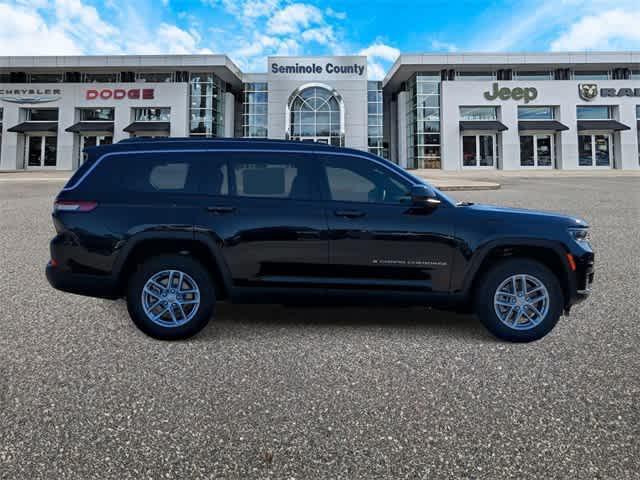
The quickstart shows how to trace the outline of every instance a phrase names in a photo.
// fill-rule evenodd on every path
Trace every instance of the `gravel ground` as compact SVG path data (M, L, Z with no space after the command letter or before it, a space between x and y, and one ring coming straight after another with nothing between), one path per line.
M501 191L456 192L459 199L562 211L579 215L591 222L597 263L595 291L589 301L575 308L547 338L533 344L517 345L496 342L474 318L422 309L299 309L276 306L220 306L218 316L199 337L183 343L161 343L142 335L129 320L124 303L85 298L53 291L42 274L53 230L49 216L55 183L0 185L0 291L3 332L0 343L0 477L13 479L64 478L281 478L285 479L460 478L640 478L640 367L637 299L640 292L640 178L583 178L505 179Z

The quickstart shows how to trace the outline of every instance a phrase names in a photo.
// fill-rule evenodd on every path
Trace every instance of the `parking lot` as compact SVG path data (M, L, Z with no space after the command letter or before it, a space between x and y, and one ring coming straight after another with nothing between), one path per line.
M341 478L345 479L400 478L637 478L640 467L640 308L640 177L600 177L592 176L545 178L504 177L500 191L454 192L457 199L559 211L583 216L591 225L596 259L596 281L592 297L563 318L551 335L534 344L516 345L495 341L474 318L426 309L288 308L277 306L219 306L217 318L197 337L187 342L165 343L146 337L131 324L124 303L73 296L50 289L43 273L53 229L49 215L59 183L0 182L0 479L79 478Z

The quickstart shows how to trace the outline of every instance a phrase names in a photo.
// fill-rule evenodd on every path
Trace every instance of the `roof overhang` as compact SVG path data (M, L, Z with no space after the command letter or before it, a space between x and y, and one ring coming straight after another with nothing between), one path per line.
M489 131L496 132L508 130L508 127L502 123L498 121L460 121L460 131Z
M607 131L615 131L630 130L630 127L622 123L615 120L577 120L577 127L578 131L600 130Z
M502 68L545 69L565 68L580 66L624 66L635 67L640 61L640 52L636 51L620 52L587 52L580 52L498 53L488 53L470 52L460 53L454 52L445 54L439 53L429 53L403 54L399 56L383 80L385 95L397 92L403 82L407 81L412 75L418 72L439 72L444 69L454 68L461 71L485 70L489 69L494 70Z
M170 131L170 122L154 121L142 121L140 122L134 122L129 125L123 129L126 132L132 133L137 132L164 131Z
M171 71L212 72L222 80L232 85L234 89L242 89L242 72L227 55L116 55L94 56L10 56L0 57L0 70L19 70L45 72L49 70L94 72L103 71Z
M70 132L114 132L114 122L110 121L87 121L85 122L78 122L71 126L65 129L65 131Z
M552 120L522 120L518 122L518 126L519 130L524 131L562 131L569 130L569 127L565 125L558 121Z
M58 122L34 121L36 122L23 122L12 127L7 129L8 132L20 133L41 132L57 132L58 128Z

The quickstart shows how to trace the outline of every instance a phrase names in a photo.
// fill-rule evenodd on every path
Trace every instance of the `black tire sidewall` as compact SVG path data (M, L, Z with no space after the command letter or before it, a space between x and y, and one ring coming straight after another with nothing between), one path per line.
M481 280L480 287L475 298L475 309L478 316L487 329L497 337L506 340L514 342L528 342L537 340L543 337L553 329L562 314L563 308L563 293L557 277L543 264L534 260L522 259L511 259L502 261L486 273ZM501 321L494 310L494 295L499 285L506 279L514 274L529 274L540 280L546 286L550 299L548 314L540 324L529 330L518 330L510 328Z
M203 329L207 324L214 313L216 299L213 282L207 270L197 261L184 255L163 255L145 261L133 274L130 278L127 287L127 305L130 316L138 328L151 337L164 340L175 340L189 338ZM143 309L141 297L142 291L148 279L160 271L171 269L179 270L191 276L196 283L200 291L200 304L196 314L187 324L176 327L164 327L155 323L148 318Z

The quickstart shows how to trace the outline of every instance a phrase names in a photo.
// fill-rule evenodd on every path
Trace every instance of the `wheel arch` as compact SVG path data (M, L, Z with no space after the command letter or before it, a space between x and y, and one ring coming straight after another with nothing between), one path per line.
M510 239L491 243L478 250L472 259L470 269L465 277L465 281L463 291L467 297L473 299L479 283L484 275L498 260L508 258L525 258L535 260L541 263L551 270L556 276L561 285L565 310L570 304L572 293L576 289L574 277L571 273L570 267L566 258L566 249L560 244L556 242L537 239Z
M149 258L164 254L178 254L191 256L197 259L212 275L216 291L216 298L221 299L229 298L231 285L229 271L219 246L216 242L206 237L195 238L192 232L182 232L165 235L160 235L156 233L149 235L141 234L130 239L120 253L114 271L119 292L125 292L127 280L139 265Z

